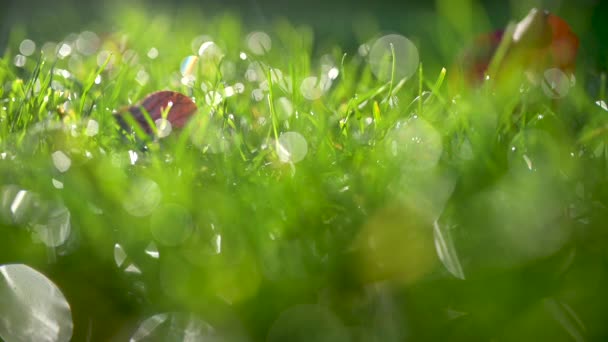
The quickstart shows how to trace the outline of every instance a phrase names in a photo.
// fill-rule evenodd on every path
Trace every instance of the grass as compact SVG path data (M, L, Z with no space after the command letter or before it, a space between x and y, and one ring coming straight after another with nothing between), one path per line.
M447 82L456 69L435 58L423 59L404 77L398 41L390 41L387 58L374 73L373 50L365 55L315 43L311 29L279 21L267 30L272 45L247 45L248 29L232 14L201 19L185 13L179 22L140 9L122 12L113 19L114 32L98 31L99 47L88 52L87 33L63 39L72 52L64 58L39 52L42 43L21 67L15 58L24 35L17 29L0 63L0 233L0 264L25 264L42 273L60 289L70 306L74 340L126 340L146 317L165 312L193 313L174 316L171 324L156 316L166 331L151 324L138 331L165 340L181 340L178 334L210 334L229 341L254 340L400 341L405 340L600 340L606 337L608 236L605 229L608 199L606 129L605 76L580 73L563 98L554 99L539 86L507 87L498 82L473 89L449 89ZM187 127L162 139L121 135L112 113L160 89L172 89L192 97L200 108ZM203 54L186 80L179 65L208 39L224 56ZM10 323L0 323L0 336L8 341L7 324L25 332L14 308L3 313ZM584 85L600 80L599 93L590 96ZM53 312L50 318L71 329L70 321ZM34 302L21 298L20 306L34 306ZM0 294L6 296L9 288L0 286ZM374 47L372 39L361 51Z

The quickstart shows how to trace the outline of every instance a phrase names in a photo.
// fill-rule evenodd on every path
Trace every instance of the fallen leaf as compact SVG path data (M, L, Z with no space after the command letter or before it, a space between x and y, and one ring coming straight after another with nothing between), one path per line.
M173 129L182 128L188 121L193 114L197 111L197 107L191 98L178 92L172 91L161 91L150 94L139 103L124 109L114 114L115 118L123 129L129 132L133 130L124 116L129 115L147 134L152 134L153 130L145 116L144 111L148 114L152 122L162 118L164 112L168 110L166 118L170 123Z

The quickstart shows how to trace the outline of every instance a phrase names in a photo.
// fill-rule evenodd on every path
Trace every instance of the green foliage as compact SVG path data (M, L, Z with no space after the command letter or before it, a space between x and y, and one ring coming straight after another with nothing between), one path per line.
M63 291L72 311L75 341L92 333L100 340L129 338L143 319L159 312L192 312L214 326L217 335L226 340L303 340L309 338L351 341L454 340L600 340L605 336L607 267L608 163L605 76L580 72L574 85L568 80L566 96L554 100L539 86L527 82L512 88L490 81L477 88L448 92L446 84L453 67L433 68L443 61L423 59L411 77L395 78L399 56L393 47L390 81L378 81L367 56L335 46L319 51L311 30L280 20L267 30L273 44L257 55L248 40L248 30L236 15L204 16L195 11L179 10L174 19L162 13L124 9L107 21L113 32L99 30L95 52L87 53L82 34L64 39L73 51L67 56L41 53L40 47L18 67L15 61L18 41L0 61L0 264L24 263L44 273ZM162 88L182 92L196 101L199 110L185 128L162 139L120 132L112 114ZM200 58L192 72L180 73L180 63L190 54ZM583 85L600 79L599 98L590 98ZM198 52L204 41L212 41L222 56ZM452 17L459 34L468 35L472 28ZM57 214L56 206L67 209L67 221Z

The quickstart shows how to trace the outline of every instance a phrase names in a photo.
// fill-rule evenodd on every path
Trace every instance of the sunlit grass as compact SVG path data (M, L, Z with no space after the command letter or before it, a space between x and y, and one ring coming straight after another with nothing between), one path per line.
M608 204L605 75L582 76L548 88L526 82L509 87L490 80L479 87L448 89L449 76L457 71L450 61L420 59L414 37L376 32L356 51L315 47L312 30L280 21L263 30L247 28L233 15L201 18L185 13L179 22L140 9L115 16L116 31L81 32L49 42L34 42L16 34L0 64L0 233L0 263L24 263L52 279L70 304L75 341L92 333L101 339L168 335L153 327L171 319L179 337L190 327L196 337L216 335L227 340L297 340L364 341L512 339L597 338L605 334L606 303L606 208ZM163 137L121 133L113 114L155 92L169 88L193 98L199 110L184 129ZM599 95L588 95L586 76L601 80ZM61 328L73 329L62 317Z

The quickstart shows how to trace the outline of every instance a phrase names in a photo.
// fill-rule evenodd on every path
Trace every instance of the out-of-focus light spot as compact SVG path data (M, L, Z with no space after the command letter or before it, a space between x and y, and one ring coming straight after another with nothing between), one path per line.
M39 222L32 225L34 235L48 247L57 247L63 245L71 234L71 215L68 209L63 204L53 204L39 221Z
M245 52L241 52L239 55L239 58L242 60L246 60L247 58L247 54Z
M416 47L410 40L403 36L395 34L391 34L379 38L372 46L369 53L369 61L372 71L377 78L382 81L389 81L394 75L394 82L404 78L409 78L416 72L419 62L419 55Z
M262 100L264 97L264 93L262 89L257 88L253 90L251 94L253 99L258 102Z
M102 77L101 75L97 75L94 81L95 84L99 85L102 81Z
M554 99L562 98L567 95L571 87L571 82L567 75L561 70L557 68L552 68L545 71L543 75L542 86L543 91L547 97Z
M361 44L358 48L358 52L360 56L365 57L369 54L370 50L370 45L368 44Z
M407 121L399 121L388 134L386 140L389 154L398 159L404 168L414 170L425 170L434 167L438 162L443 150L441 136L431 124L420 118L414 117Z
M224 88L224 96L228 98L229 97L231 97L236 93L233 87L232 86L228 86Z
M124 270L126 273L137 274L142 274L142 273L139 267L138 267L133 263L129 264Z
M0 265L0 296L3 300L0 310L0 339L7 341L70 341L73 333L73 324L70 306L60 289L49 279L41 273L26 265L19 264Z
M94 32L88 31L83 31L78 37L76 41L76 49L82 54L86 56L92 55L96 52L99 47L100 43L100 39Z
M244 87L243 83L235 83L233 87L235 92L239 94L243 93L245 89L245 85Z
M209 91L205 96L205 102L210 106L215 107L219 105L222 101L223 99L222 95L218 92L214 91Z
M318 99L326 92L330 89L332 83L330 79L326 75L322 75L319 79L315 76L311 76L304 79L301 84L300 89L301 92L304 97L309 100L314 100Z
M138 178L131 182L125 194L123 202L123 208L130 214L137 217L142 217L150 215L157 208L160 203L162 196L160 188L157 183L151 180L143 178Z
M71 164L71 160L64 152L60 151L56 151L51 155L54 166L57 170L63 173L70 169Z
M278 140L277 147L277 153L281 162L286 163L296 163L304 159L308 151L308 145L305 138L301 134L297 132L286 132L281 134Z
M279 97L281 98L277 99L276 111L280 120L285 120L292 116L294 109L293 105L289 99L285 97Z
M97 121L92 119L91 119L89 120L88 120L86 129L85 134L86 135L91 137L97 135L99 131L99 125Z
M158 49L154 47L153 47L148 51L147 56L148 58L152 59L156 59L158 57L159 53Z
M63 42L59 47L57 51L57 54L59 58L63 59L69 56L72 52L72 47L70 44Z
M155 123L157 130L157 136L160 138L164 138L170 135L172 131L172 126L170 121L166 119L162 118L160 118L155 121Z
M134 150L129 150L128 153L131 166L132 165L133 165L137 162L138 158L138 156L137 152L133 151Z
M433 231L436 251L440 259L444 266L451 274L457 278L464 280L465 276L457 254L456 248L450 231L450 227L441 224L437 221L435 221Z
M120 267L122 266L127 257L127 254L123 248L120 244L116 243L114 247L114 260L117 266Z
M18 67L23 67L25 64L27 59L28 58L20 54L19 54L15 56L13 61L14 65Z
M97 65L101 67L108 59L109 57L108 67L110 67L114 64L115 58L115 57L111 52L106 50L103 50L98 53L97 58Z
M217 64L220 62L224 55L222 51L217 44L211 41L207 41L202 43L198 51L198 54L204 63L208 63Z
M140 69L137 73L135 79L139 85L144 86L149 80L149 75L144 69Z
M150 242L146 248L145 249L145 253L149 256L155 259L158 259L160 255L158 248L154 242Z
M594 103L599 106L601 108L606 111L608 111L608 107L607 103L603 100L599 100Z
M53 186L57 189L62 189L64 188L64 184L60 181L56 179L52 178L52 182Z
M216 234L214 238L214 242L215 252L217 254L221 254L222 248L222 237L220 234Z
M21 43L19 47L19 50L21 54L25 56L29 56L33 54L35 52L36 46L35 42L29 39L24 39Z
M247 46L254 54L258 55L262 55L271 50L271 38L264 32L259 31L250 33L247 37Z
M57 46L55 42L47 42L42 45L41 50L42 53L45 58L50 61L54 61L56 57L56 46Z
M332 67L328 72L328 76L331 80L335 80L338 76L339 75L339 71L338 68L334 67Z
M181 79L181 84L190 88L194 87L196 80L194 75L186 75L188 76L183 76Z
M180 71L183 76L187 76L195 74L198 63L199 58L196 56L187 56L187 57L183 59L181 64L180 67Z
M130 338L129 342L160 341L214 341L219 340L213 327L191 314L179 313L161 313L148 318L141 323L135 332Z

